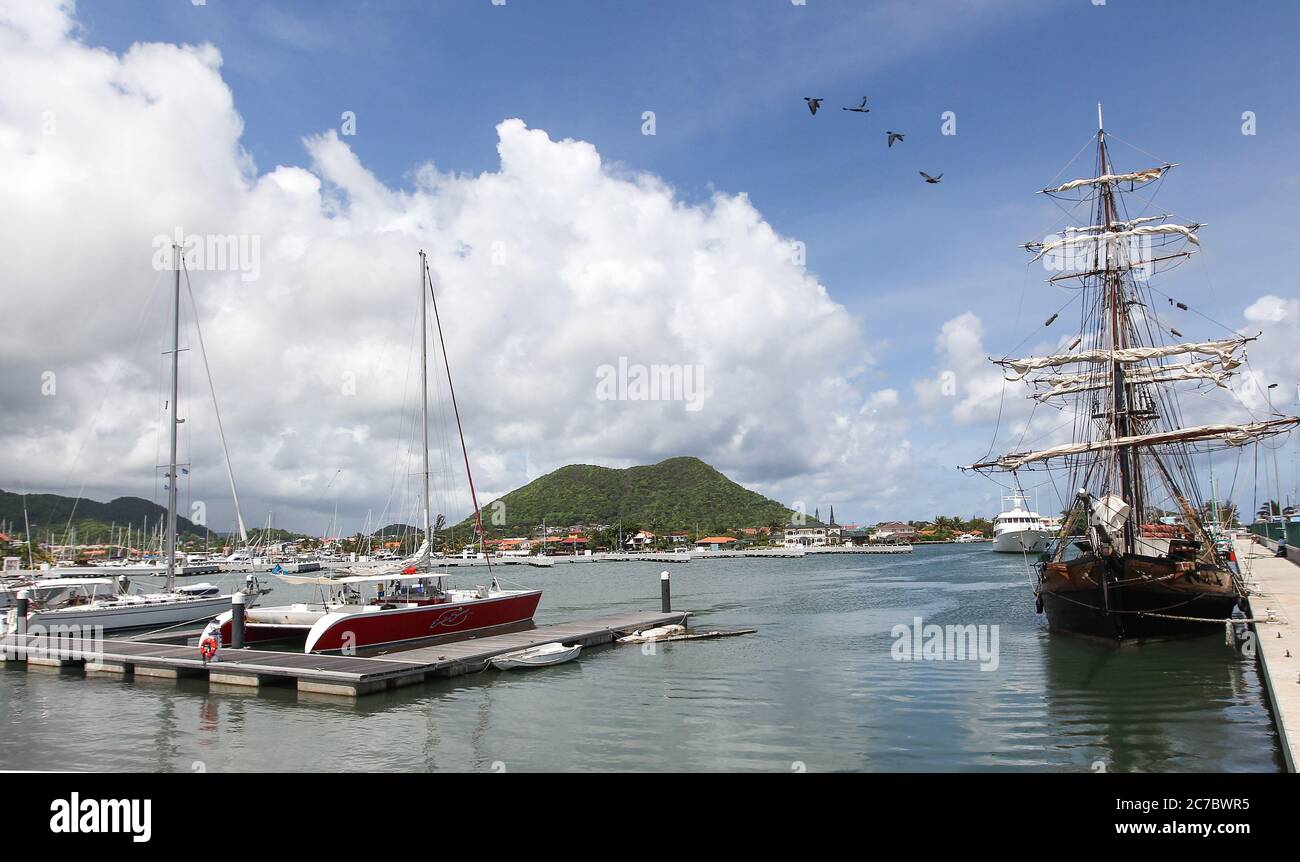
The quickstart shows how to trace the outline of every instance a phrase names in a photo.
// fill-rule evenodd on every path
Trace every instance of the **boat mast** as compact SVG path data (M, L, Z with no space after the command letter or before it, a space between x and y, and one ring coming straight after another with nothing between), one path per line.
M432 277L427 268L422 250L421 261L429 278L428 293L433 299L433 310L445 372L447 377L449 393L461 447L478 534L480 538L480 550L485 548L485 532L482 521L481 510L478 503L461 420L449 363L444 335L440 323L440 318L432 285ZM490 557L486 557L487 567L490 573L492 565ZM426 460L427 458L427 441L426 443Z
M174 271L173 334L171 354L171 395L169 424L170 452L168 471L168 502L166 552L166 590L171 593L175 587L175 572L177 497L177 445L178 417L179 335L181 248L179 243L173 243Z
M423 518L424 540L429 550L431 550L430 491L429 471L428 410L427 334L426 263L426 253L421 249L419 253L420 261L420 318L421 340L421 394L423 481Z
M1106 302L1109 307L1109 346L1112 353L1126 347L1127 314L1119 272L1115 268L1110 243L1099 243L1099 252L1106 255L1103 274ZM1119 469L1122 498L1132 506L1125 541L1126 552L1131 553L1136 549L1134 524L1141 521L1140 502L1134 497L1134 478L1132 474L1133 449L1117 449L1115 453ZM1112 392L1111 405L1113 438L1127 437L1131 434L1128 412L1128 392L1123 365L1118 359L1112 359ZM1111 233L1117 218L1113 188L1109 182L1100 185L1101 196L1099 220L1105 234ZM1098 108L1098 143L1099 177L1110 173L1100 102Z
M28 555L28 569L34 569L33 554L30 524L26 502L26 494L24 490L23 497L23 508L25 532L26 543Z

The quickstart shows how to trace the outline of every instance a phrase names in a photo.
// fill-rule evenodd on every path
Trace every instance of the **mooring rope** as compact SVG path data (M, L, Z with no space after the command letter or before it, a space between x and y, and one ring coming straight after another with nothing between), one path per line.
M1279 622L1276 615L1272 610L1266 618L1204 618L1139 611L1120 611L1112 610L1111 613L1132 613L1140 616L1191 622L1202 622L1223 625L1273 623Z

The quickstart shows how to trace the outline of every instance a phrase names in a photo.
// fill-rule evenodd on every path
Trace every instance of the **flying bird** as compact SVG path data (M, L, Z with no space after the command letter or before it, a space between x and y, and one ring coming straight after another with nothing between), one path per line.
M848 111L865 113L870 111L867 107L868 97L864 95L859 105L855 107L844 107L843 110Z
M904 141L904 134L892 131L887 131L887 144L891 149L894 142L898 141Z
M815 115L820 107L824 99L820 98L804 97L804 98L812 115Z
M931 176L923 171L919 171L920 175L924 178L925 182L931 184L937 184L940 182L943 175L942 173L937 176Z

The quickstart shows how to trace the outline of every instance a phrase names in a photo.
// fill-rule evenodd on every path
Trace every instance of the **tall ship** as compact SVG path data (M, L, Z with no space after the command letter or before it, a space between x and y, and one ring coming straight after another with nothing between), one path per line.
M1046 259L1051 285L1066 288L1070 299L1046 324L1077 313L1078 329L1060 340L1064 348L1050 355L995 359L1010 381L1023 382L1034 405L1059 410L1057 425L1071 428L1070 441L1003 455L965 467L981 473L1009 473L1018 488L1020 472L1046 471L1057 488L1068 488L1064 518L1032 574L1036 606L1053 630L1123 642L1204 633L1231 616L1247 594L1246 585L1207 526L1210 509L1197 487L1197 460L1213 450L1244 447L1295 429L1300 419L1272 412L1254 417L1243 402L1233 409L1251 421L1187 422L1180 399L1198 401L1212 391L1231 393L1228 380L1247 362L1246 345L1259 337L1228 330L1210 340L1190 340L1169 319L1189 307L1156 286L1156 278L1187 260L1200 244L1201 223L1184 224L1154 212L1153 195L1176 164L1168 163L1122 171L1113 165L1099 105L1093 174L1040 190L1074 218L1086 212L1086 221L1024 246L1037 262Z

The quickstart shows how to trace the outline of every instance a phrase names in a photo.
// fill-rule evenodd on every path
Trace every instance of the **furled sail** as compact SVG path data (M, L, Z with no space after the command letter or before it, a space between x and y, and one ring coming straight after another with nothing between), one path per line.
M1176 164L1166 163L1165 165L1137 172L1114 174L1106 174L1093 178L1072 180L1054 188L1043 189L1039 193L1061 193L1085 186L1093 186L1126 182L1137 184L1143 184L1158 179Z
M992 461L971 465L967 469L1017 470L1029 464L1064 456L1142 446L1147 447L1172 443L1188 443L1217 440L1233 446L1240 446L1260 438L1288 431L1300 423L1300 417L1286 417L1241 425L1229 424L1213 424L1093 441L1065 444L1034 452L1009 454Z
M1016 375L1007 377L1008 381L1020 380L1029 372L1040 368L1057 367L1075 363L1091 363L1116 362L1128 364L1178 355L1194 355L1214 357L1226 366L1230 361L1236 363L1233 353L1244 344L1259 337L1240 336L1235 338L1200 342L1147 347L1134 347L1115 350L1097 349L1084 350L1077 353L1015 359L992 360Z
M1125 383L1146 384L1196 380L1207 380L1224 387L1233 370L1242 363L1237 359L1230 358L1222 363L1217 360L1205 360L1185 364L1133 369L1125 374ZM1110 384L1109 375L1094 372L1068 375L1050 375L1035 379L1034 384L1051 387L1045 391L1034 393L1031 397L1040 401L1048 398L1081 392L1108 388Z
M1112 230L1126 230L1134 226L1160 221L1170 217L1167 213L1162 215L1142 217L1124 221L1112 222L1111 226ZM1096 233L1107 230L1105 225L1088 225L1076 227L1072 226L1064 228L1064 233L1068 234L1083 233Z
M1089 243L1105 244L1115 248L1120 242L1131 238L1164 234L1174 234L1183 236L1195 245L1200 245L1195 233L1202 225L1159 224L1134 227L1124 230L1112 230L1097 234L1089 233L1073 233L1060 239L1044 243L1027 243L1024 248L1037 252L1030 262L1037 261L1049 252L1068 246Z

